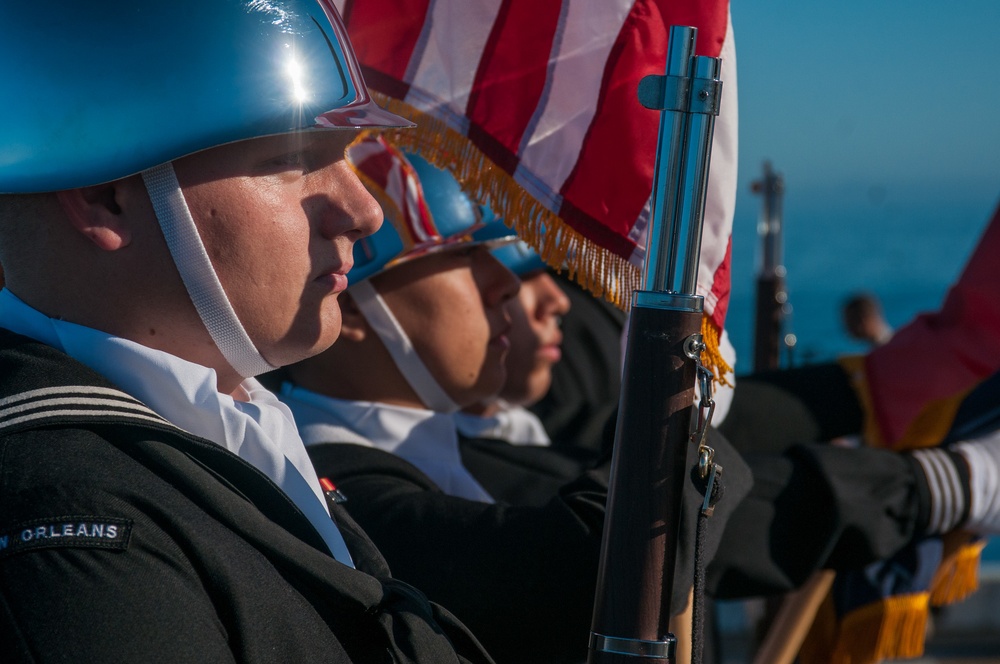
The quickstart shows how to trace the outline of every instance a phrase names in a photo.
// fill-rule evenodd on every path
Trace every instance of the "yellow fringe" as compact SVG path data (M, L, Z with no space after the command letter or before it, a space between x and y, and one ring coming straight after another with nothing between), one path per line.
M720 346L721 331L712 319L707 316L702 316L702 333L705 349L702 353L702 364L712 372L715 378L720 384L733 387L732 383L727 379L727 374L732 373L733 369L721 355Z
M641 287L641 271L627 260L587 240L519 186L509 174L499 168L465 137L440 120L414 108L404 102L373 91L373 98L388 110L416 122L417 128L383 132L388 141L404 150L417 153L439 168L450 170L471 197L494 209L503 211L505 223L515 228L522 239L537 250L543 261L559 270L566 269L569 275L595 296L602 297L623 310L628 310L632 291Z
M828 620L832 615L832 599L825 602L822 612L826 626L817 630L817 624L807 638L800 653L801 664L875 664L887 659L902 659L918 657L923 655L929 609L929 593L916 593L892 597L860 607L844 616L837 627L830 629Z
M944 550L941 563L936 571L928 592L894 597L861 608L847 615L838 623L829 597L829 608L819 611L800 654L802 664L870 664L886 658L918 657L922 654L929 606L942 606L963 600L978 589L978 573L980 557L986 541L972 541L970 533L954 532L943 537ZM933 402L923 409L902 438L891 446L897 449L910 449L938 444L951 424L963 395ZM885 447L885 441L875 416L865 366L865 356L840 357L839 364L849 376L865 414L864 435L869 445Z
M943 606L963 600L977 590L979 586L978 573L981 553L987 542L983 540L969 542L969 535L962 533L954 533L945 537L945 551L943 560L935 574L930 587L930 602L932 606Z
M507 173L492 162L464 136L450 128L446 123L397 99L372 90L372 97L383 107L416 123L417 128L383 131L387 140L405 151L416 152L436 166L451 171L470 196L495 210L503 211L505 224L515 228L519 236L537 251L544 262L560 271L566 270L570 277L595 296L602 297L624 311L630 309L632 292L640 288L642 283L642 272L626 259L588 240L527 192ZM721 356L719 349L719 330L704 316L702 328L706 349L702 362L722 384L730 385L725 376L733 370Z

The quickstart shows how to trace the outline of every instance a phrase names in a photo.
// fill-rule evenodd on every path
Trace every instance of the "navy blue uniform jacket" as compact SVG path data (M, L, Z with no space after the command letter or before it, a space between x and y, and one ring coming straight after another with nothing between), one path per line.
M358 568L354 570L334 560L305 516L269 478L222 447L182 432L62 353L0 329L0 660L7 662L100 662L418 662L426 664L492 661L460 622L408 585L392 578L382 556L342 509L333 512Z

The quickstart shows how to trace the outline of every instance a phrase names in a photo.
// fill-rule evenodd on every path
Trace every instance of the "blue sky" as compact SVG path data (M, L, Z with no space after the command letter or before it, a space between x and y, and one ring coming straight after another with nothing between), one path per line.
M731 5L737 48L741 134L741 165L754 166L767 155L808 188L861 179L876 184L962 185L997 191L1000 172L1000 33L1000 4L994 0L879 2L848 2L826 3L756 0L733 0Z
M786 261L790 292L799 320L823 315L826 335L836 323L836 302L850 291L865 287L885 292L893 317L908 318L920 308L933 307L958 272L1000 197L1000 2L993 0L825 3L757 0L731 0L737 54L740 118L739 190L734 228L734 308L745 306L751 292L756 248L755 227L761 199L749 192L750 182L759 176L762 162L768 158L785 179ZM743 326L739 311L730 320Z

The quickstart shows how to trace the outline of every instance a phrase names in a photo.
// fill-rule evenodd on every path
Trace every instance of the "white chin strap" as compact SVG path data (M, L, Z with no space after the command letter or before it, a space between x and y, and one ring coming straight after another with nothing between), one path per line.
M242 326L225 293L199 235L171 164L167 163L142 172L142 176L171 255L189 295L203 323L217 346L231 367L245 378L258 375L274 369L260 354Z
M360 311L385 346L403 376L425 406L430 410L441 413L454 413L461 409L441 387L418 355L411 341L383 299L367 279L351 285L350 292Z

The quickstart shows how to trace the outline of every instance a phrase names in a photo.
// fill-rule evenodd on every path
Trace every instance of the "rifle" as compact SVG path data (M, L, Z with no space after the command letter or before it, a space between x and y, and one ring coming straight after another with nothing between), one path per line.
M750 190L763 196L763 206L758 226L761 248L757 274L754 334L754 357L753 368L755 372L779 368L781 364L781 345L785 346L790 353L795 343L795 336L790 334L783 336L786 317L790 311L785 283L786 270L783 264L783 206L784 182L781 175L773 171L769 162L763 164L763 179L752 182Z
M704 435L712 417L711 373L700 364L703 298L695 294L713 130L721 96L721 59L694 55L697 28L672 25L669 35L666 76L648 76L639 83L639 100L646 107L662 111L655 169L652 212L647 235L644 288L633 293L622 385L588 659L589 664L624 664L650 660L675 662L676 638L668 632L683 483L689 480L688 449L693 441L699 444L699 471L708 483L707 497L720 468L713 462L711 449L704 445ZM692 434L696 379L701 383L702 401L697 430Z

